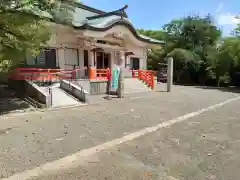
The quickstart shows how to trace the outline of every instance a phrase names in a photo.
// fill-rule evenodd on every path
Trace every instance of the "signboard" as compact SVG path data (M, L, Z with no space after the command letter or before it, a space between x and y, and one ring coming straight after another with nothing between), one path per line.
M112 68L111 79L111 87L114 91L115 90L118 88L118 84L120 72L120 68Z

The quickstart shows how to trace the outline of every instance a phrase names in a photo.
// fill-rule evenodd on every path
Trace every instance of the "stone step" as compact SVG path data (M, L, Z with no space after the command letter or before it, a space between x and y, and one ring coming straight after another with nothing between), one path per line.
M127 90L123 93L128 94L132 93L145 92L151 92L151 90L141 89L136 89L134 90Z
M147 91L145 92L150 91L151 91L151 89L147 87L147 85L143 83L143 82L138 79L128 78L127 77L124 81L124 89L125 93L136 92Z

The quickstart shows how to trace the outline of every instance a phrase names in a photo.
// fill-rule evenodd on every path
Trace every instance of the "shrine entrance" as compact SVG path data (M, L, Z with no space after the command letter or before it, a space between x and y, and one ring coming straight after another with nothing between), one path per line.
M102 52L96 52L96 65L97 69L105 69L110 68L110 59L111 57L110 53Z

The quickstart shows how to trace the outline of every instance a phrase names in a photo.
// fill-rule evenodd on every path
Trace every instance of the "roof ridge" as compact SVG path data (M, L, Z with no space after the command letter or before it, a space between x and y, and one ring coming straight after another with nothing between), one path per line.
M120 16L122 18L128 18L127 13L126 15L125 9L129 8L128 7L128 5L125 5L123 8L109 12L103 14L91 16L86 18L88 19L86 20L93 20L95 19L107 17L113 15Z
M107 12L94 8L86 5L79 2L74 2L74 6L75 5L79 8L81 8L85 10L87 10L94 13L99 14L103 14L107 13Z

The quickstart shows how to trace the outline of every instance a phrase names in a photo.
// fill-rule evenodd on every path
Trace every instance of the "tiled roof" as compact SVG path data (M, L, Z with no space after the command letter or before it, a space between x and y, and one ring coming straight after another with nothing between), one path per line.
M123 25L127 27L133 34L136 38L140 40L148 43L159 44L164 44L164 42L139 34L136 30L131 22L123 14L122 18L119 14L119 12L115 11L108 13L79 3L76 3L76 8L73 17L72 25L77 29L89 29L97 31L104 31L111 28L116 25ZM127 7L126 5L125 8Z

